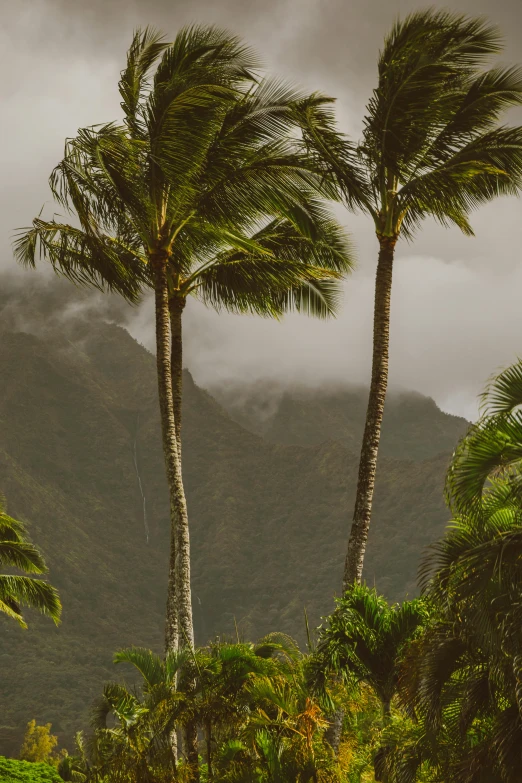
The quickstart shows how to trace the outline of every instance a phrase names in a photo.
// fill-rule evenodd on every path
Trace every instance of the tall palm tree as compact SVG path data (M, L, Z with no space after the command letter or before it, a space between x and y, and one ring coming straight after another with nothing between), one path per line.
M396 245L401 237L411 240L425 217L431 216L444 225L455 225L467 235L472 235L469 212L499 195L518 194L522 180L522 128L498 124L505 109L522 103L522 71L517 68L483 68L491 56L501 50L499 32L484 21L433 9L416 12L395 23L383 46L378 65L378 84L367 106L362 140L357 146L337 130L327 100L318 95L300 104L299 115L311 153L329 176L333 176L348 208L363 210L372 218L379 246L375 288L372 372L367 412L360 459L356 499L344 573L344 588L361 579L365 549L370 522L381 426L388 381L389 337L393 263Z
M17 621L21 627L27 628L22 612L23 605L33 608L50 617L58 624L61 612L61 605L57 590L46 581L27 576L0 574L0 611ZM28 574L41 575L48 571L40 551L30 542L23 524L7 515L3 499L0 495L0 566L16 568Z
M327 186L302 150L295 133L295 103L303 97L281 84L259 80L251 75L257 64L251 53L234 38L214 28L196 27L182 30L169 47L151 29L136 33L119 83L125 122L85 128L66 143L65 156L49 180L56 201L77 216L81 228L60 221L37 218L19 237L14 249L20 262L33 266L38 255L48 259L57 271L75 281L113 288L133 301L144 284L153 287L155 300L157 374L164 454L170 496L171 536L165 650L194 646L190 584L190 549L188 519L181 467L181 318L186 299L191 294L214 306L277 316L292 308L328 316L336 307L336 279L350 268L350 252L342 233L315 198Z

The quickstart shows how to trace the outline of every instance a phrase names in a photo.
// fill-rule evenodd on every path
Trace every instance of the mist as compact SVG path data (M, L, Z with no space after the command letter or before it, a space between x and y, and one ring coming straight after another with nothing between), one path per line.
M62 154L64 140L80 127L120 118L117 82L133 27L154 24L170 38L182 25L194 22L214 23L240 34L260 53L269 71L311 90L319 90L337 96L340 127L356 137L360 132L365 105L375 81L378 50L394 16L425 5L407 0L274 0L262 4L235 0L204 1L120 0L22 0L4 4L0 54L2 69L3 143L0 148L3 179L0 216L0 269L13 270L11 242L15 228L27 226L42 207L53 210L46 180ZM474 239L427 222L414 244L398 245L392 306L390 387L415 390L433 397L443 409L471 418L476 414L476 398L489 374L514 360L521 351L522 318L520 311L522 224L518 199L503 199L473 215ZM334 208L350 232L358 251L358 268L346 283L342 311L335 321L319 322L292 315L280 323L213 313L194 301L188 308L185 321L186 364L204 387L233 380L276 379L285 383L369 383L373 282L377 248L369 220ZM455 10L487 15L506 35L505 61L522 61L522 4L517 0L463 0L450 3ZM114 320L122 321L139 341L153 348L152 303L147 299L134 310L110 301Z

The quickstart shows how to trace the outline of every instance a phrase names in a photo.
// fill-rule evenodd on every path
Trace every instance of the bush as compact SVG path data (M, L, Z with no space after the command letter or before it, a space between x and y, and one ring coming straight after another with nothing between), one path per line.
M3 783L63 783L55 768L44 763L34 763L7 758L0 756L0 780Z

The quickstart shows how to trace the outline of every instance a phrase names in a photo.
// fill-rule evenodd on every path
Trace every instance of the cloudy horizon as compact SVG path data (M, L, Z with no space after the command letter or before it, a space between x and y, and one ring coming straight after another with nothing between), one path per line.
M50 198L46 178L60 158L65 137L73 135L79 127L120 117L117 83L133 28L152 23L171 37L184 24L193 22L214 23L238 33L259 51L270 72L310 89L337 96L339 122L344 131L356 136L360 132L365 105L374 84L379 45L395 16L426 5L408 0L275 0L262 4L236 0L181 0L177 3L160 0L93 0L89 5L77 0L6 0L1 35L3 128L2 161L3 181L0 226L0 269L13 270L11 239L15 228L28 224ZM471 216L477 237L471 239L427 222L413 244L398 244L392 305L390 387L415 390L433 397L442 409L471 418L476 414L476 398L490 373L516 359L522 351L522 317L519 301L522 279L519 249L522 244L521 202L513 198L498 200ZM281 323L216 314L195 303L188 308L186 322L186 363L202 386L236 377L280 379L284 381L368 383L371 357L371 330L376 244L370 220L336 209L358 249L358 267L346 284L342 311L337 320L323 323L292 315ZM449 4L453 10L485 15L500 27L507 39L503 62L522 62L522 4L517 0L463 0ZM150 347L153 325L151 302L147 302L128 319L130 333Z

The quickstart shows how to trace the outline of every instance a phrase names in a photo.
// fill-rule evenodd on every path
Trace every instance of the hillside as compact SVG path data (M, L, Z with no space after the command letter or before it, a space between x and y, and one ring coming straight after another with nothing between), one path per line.
M0 367L4 389L0 399L0 489L6 496L10 513L27 521L32 536L47 556L53 582L60 589L64 605L63 624L58 628L35 616L26 632L1 616L2 699L0 705L0 753L13 751L29 718L51 723L64 742L85 723L91 702L98 695L103 681L121 675L111 664L113 650L133 643L161 650L166 578L168 516L156 399L154 358L120 327L79 306L69 306L67 320L55 318L75 291L64 284L30 293L30 322L14 318L13 295L0 296ZM346 446L357 440L361 413L346 416L342 430L329 420L334 408L326 396L289 392L265 430L228 412L185 373L184 468L192 535L194 608L197 640L201 642L218 633L232 633L235 618L244 636L255 636L277 628L304 640L303 607L314 624L329 610L340 583L357 470L357 454ZM447 519L441 491L448 456L434 447L443 428L458 435L464 423L442 414L431 401L418 398L425 421L415 437L414 418L398 405L393 432L399 456L404 456L400 441L401 426L423 459L398 459L389 436L388 454L380 461L373 528L369 542L366 578L395 600L414 592L419 554L441 532ZM315 429L299 437L300 423L312 419ZM17 309L27 307L27 299L16 299ZM137 471L145 497L145 518ZM341 394L335 415L342 416Z

